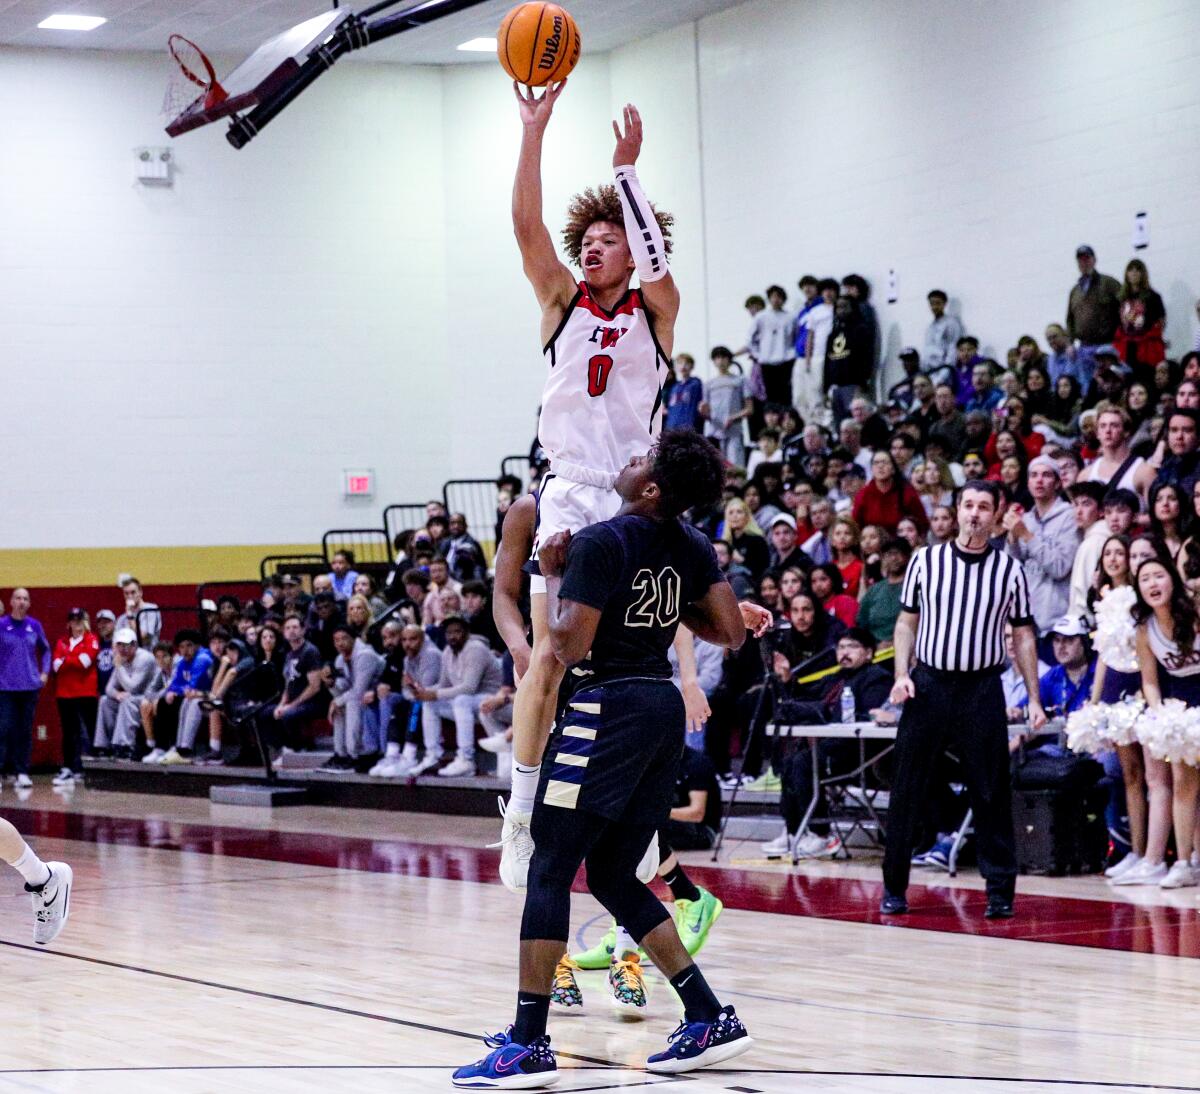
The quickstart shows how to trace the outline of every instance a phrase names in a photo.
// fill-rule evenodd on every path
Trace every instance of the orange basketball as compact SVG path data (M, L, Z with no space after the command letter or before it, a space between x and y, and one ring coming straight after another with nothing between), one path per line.
M522 85L538 87L563 80L574 68L580 56L581 40L578 28L572 17L558 4L547 2L525 2L508 12L499 30L497 51L501 65L512 78Z

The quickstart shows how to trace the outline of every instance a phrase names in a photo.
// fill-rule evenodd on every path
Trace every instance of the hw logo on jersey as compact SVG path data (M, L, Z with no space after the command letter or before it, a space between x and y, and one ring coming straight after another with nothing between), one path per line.
M594 330L589 342L599 344L601 349L606 349L615 346L620 339L626 332L626 328L614 328L604 327L597 325Z

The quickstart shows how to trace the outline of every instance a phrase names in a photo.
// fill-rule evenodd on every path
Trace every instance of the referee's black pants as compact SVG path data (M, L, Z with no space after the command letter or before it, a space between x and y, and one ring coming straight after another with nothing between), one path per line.
M949 746L959 758L971 808L980 870L989 894L1012 899L1017 871L1012 815L1011 783L1006 711L1000 677L995 674L939 672L918 664L912 672L915 694L905 702L898 729L883 871L886 893L904 896L908 885L916 831L924 813L931 775L938 769L938 758Z

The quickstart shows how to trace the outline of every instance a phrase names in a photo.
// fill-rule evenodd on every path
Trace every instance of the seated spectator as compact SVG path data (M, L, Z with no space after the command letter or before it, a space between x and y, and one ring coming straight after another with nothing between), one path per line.
M369 603L366 597L360 594L353 594L345 604L345 624L351 631L355 637L367 640L374 621L374 617Z
M859 544L864 564L862 580L868 587L882 578L881 558L884 544L890 538L887 532L877 525L867 525L861 530Z
M893 456L900 472L906 479L910 479L915 465L917 450L917 443L910 433L903 430L897 430L889 441L889 450Z
M337 654L334 664L328 718L333 729L334 754L321 768L326 771L347 772L355 770L357 758L362 756L368 769L382 757L387 741L365 740L363 733L363 712L366 694L375 688L384 667L384 658L370 647L348 623L334 627L333 640Z
M55 681L55 693L62 736L62 763L60 771L53 781L54 785L70 786L83 775L82 756L90 741L97 715L97 660L99 652L98 639L91 632L86 612L81 608L71 608L67 618L67 632L57 640L52 656L51 666Z
M284 690L279 703L260 719L260 731L273 749L299 749L303 729L324 714L320 698L324 685L321 653L313 643L307 640L303 620L297 615L290 615L284 619L283 635L286 645L282 670Z
M914 551L923 544L925 539L911 517L904 516L898 523L896 533L896 538L908 543Z
M203 646L201 633L192 629L182 629L175 635L175 644L179 655L166 688L157 702L153 720L146 733L147 754L142 760L146 763L191 763L190 745L203 714L199 704L211 684L214 662L212 652ZM175 722L178 742L187 744L183 750L174 745L168 752L158 747L158 734L168 720ZM190 741L184 736L190 732Z
M749 509L741 498L733 498L726 506L722 538L730 545L734 560L748 569L753 580L757 581L769 565L769 550L761 529L754 521Z
M400 615L406 623L421 624L424 612L424 605L429 593L430 582L428 574L415 567L403 572L402 583L405 599L401 603Z
M831 562L841 573L844 585L844 592L848 596L857 600L862 581L863 565L859 527L853 518L848 516L841 516L836 519L830 531Z
M364 739L383 742L382 757L366 772L373 777L393 777L407 773L408 764L402 762L402 749L406 742L414 706L404 695L404 665L405 653L403 642L405 626L394 618L383 624L380 634L383 662L376 685L362 696L363 707L362 720ZM421 644L425 644L425 633L417 626ZM441 659L435 656L438 671ZM416 747L414 741L413 758L415 762Z
M444 552L448 547L450 536L448 515L443 512L430 516L427 520L425 529L429 544L434 554L440 557L445 558Z
M299 614L302 618L306 616L311 605L312 597L305 591L302 579L298 576L293 574L285 574L281 579L283 590L283 598L281 604L272 607L272 611L283 617L290 613Z
M1140 511L1140 499L1132 490L1111 488L1105 492L1103 506L1104 520L1110 535L1128 535Z
M814 498L809 508L808 521L808 534L801 544L801 551L810 561L809 565L829 562L832 557L832 549L830 541L830 532L837 517L833 504L826 498Z
M749 571L745 566L733 561L732 547L725 541L719 539L712 542L720 571L725 575L739 600L748 599L753 593L754 585Z
M744 487L742 498L752 515L754 522L762 529L769 530L772 522L782 511L778 505L764 500L762 491L756 482L751 481Z
M137 578L123 574L120 584L125 601L125 611L115 620L114 629L131 628L139 637L139 642L144 648L151 649L158 642L162 627L162 618L157 605L144 600L142 585Z
M841 721L841 700L844 688L849 688L854 698L856 721L869 721L870 712L887 702L892 684L891 673L872 663L876 643L872 633L856 626L843 634L837 641L836 652L838 671L814 685L818 697L810 700L787 699L776 713L776 720L785 724L807 725ZM781 835L761 848L768 857L781 857L795 852L803 857L832 857L842 851L841 838L831 834L828 819L822 816L819 820L820 802L803 837L796 843L802 821L814 797L812 745L793 751L782 764L781 812L786 826ZM859 765L859 742L849 739L817 738L818 769L825 775L851 771Z
M781 599L781 590L776 574L772 571L768 571L760 578L758 589L757 602L777 617L783 612L783 603Z
M459 583L474 580L480 580L486 576L485 554L482 545L469 534L466 516L459 511L450 515L448 519L448 536L440 552L445 559L450 575Z
M760 464L767 462L782 462L780 439L780 431L776 429L763 429L757 439L755 451L751 452L746 468L748 475L753 476Z
M935 438L939 439L948 453L956 458L964 448L966 440L966 418L956 400L956 387L948 383L940 383L935 386L934 397L935 416L928 426L927 440Z
M848 628L855 625L859 606L857 599L845 594L842 573L834 563L816 565L809 575L810 586L813 594L819 601L823 610L837 619Z
M1051 629L1055 665L1039 677L1040 699L1049 718L1064 718L1082 708L1091 698L1095 673L1095 658L1092 651L1086 622L1081 618L1066 616L1055 623ZM1023 711L1028 705L1028 694L1015 705ZM1014 749L1022 738L1009 743Z
M867 588L858 607L857 625L871 631L879 648L886 648L892 645L895 627L901 608L900 596L906 570L913 553L912 545L898 538L884 543L881 558L882 579Z
M1004 694L1007 718L1010 723L1014 723L1024 721L1028 702L1028 691L1024 679L1016 662L1015 648L1011 624L1005 623L1004 634L1007 661L1005 668L1001 675L1001 682ZM1037 665L1037 675L1040 680L1049 671L1049 667L1039 659Z
M127 627L115 632L113 670L99 705L94 742L97 753L104 756L111 747L113 757L127 760L133 758L141 717L141 702L160 693L166 683L157 654L163 655L163 650L153 653L138 646L136 632ZM169 645L163 658L170 667Z
M481 748L498 755L511 753L512 727L516 685L512 655L506 650L501 658L501 685L495 693L484 699L479 708L479 716L487 735L480 743ZM511 781L511 767L506 777L504 770L504 761L499 761L497 774L505 781Z
M217 612L215 624L221 626L232 635L237 632L237 626L241 611L241 605L237 597L230 594L225 594L217 598Z
M912 478L912 483L927 514L931 515L936 506L952 505L956 485L948 464L944 459L929 457L928 453L923 463L917 467Z
M861 444L871 450L886 448L891 431L888 424L876 410L874 404L863 395L853 399L849 405L851 418L859 425ZM844 446L849 447L846 443L847 437L839 425L839 436Z
M684 749L678 769L674 802L664 832L667 844L674 850L702 850L711 848L714 844L721 826L722 804L720 787L717 781L715 765L704 752L690 747ZM665 860L664 865L670 866L670 860Z
M502 654L506 648L493 617L492 602L487 584L481 580L474 580L464 583L462 593L462 612L472 634L483 639L496 654Z
M446 647L442 654L441 671L436 687L410 686L415 698L423 703L422 712L427 756L422 763L426 771L442 760L440 718L451 718L455 721L457 753L455 759L436 773L450 778L475 774L475 723L482 700L498 691L501 684L500 668L497 660L482 640L471 636L466 622L460 615L444 620Z
M208 710L209 742L208 754L196 762L211 766L224 765L223 747L225 722L224 706L226 699L238 683L247 679L257 668L255 649L258 643L258 634L255 630L252 639L242 636L231 638L225 645L223 651L217 660L213 679L208 698L212 709ZM264 630L269 634L268 643L274 649L278 634L268 626ZM264 685L268 695L277 694L278 689L270 686L278 682L274 680Z
M388 607L386 600L377 592L374 578L368 573L359 573L353 586L353 595L364 597L369 605L373 618L378 618Z
M949 505L939 505L934 509L930 519L930 529L928 535L928 544L933 545L951 542L958 535L957 521L955 509Z
M869 524L877 524L894 535L901 516L910 515L923 532L928 528L928 522L924 507L918 494L899 472L898 465L889 451L876 451L872 458L871 469L872 478L859 492L854 501L851 514L859 527Z
M833 649L846 627L838 620L822 611L816 598L810 592L802 592L793 597L788 606L788 618L790 629L779 632L776 650L772 660L773 669L781 681L789 682L794 671L802 665L806 671L819 671L825 659L821 655L828 655L831 662Z
M331 591L323 590L314 595L305 629L305 639L315 647L324 663L330 664L337 655L333 645L332 634L334 627L344 622L343 610Z
M353 552L346 550L339 550L333 554L330 564L331 572L328 576L330 580L331 590L338 601L347 601L353 593L354 584L358 577L358 573L353 569L354 559Z
M770 562L772 569L781 572L788 568L796 568L806 571L812 564L812 560L797 543L795 519L786 513L781 513L773 519L769 527L771 545L770 550Z
M993 443L995 438L1004 430L1011 432L1023 448L1027 458L1031 459L1041 453L1046 439L1041 433L1032 429L1032 422L1028 420L1026 401L1019 396L1014 395L1006 399L996 410L995 434L989 446Z
M976 365L985 360L978 355L979 343L978 339L970 335L963 335L956 342L953 376L939 374L934 377L937 382L950 382L955 385L957 402L963 408L974 393L973 384L974 369Z

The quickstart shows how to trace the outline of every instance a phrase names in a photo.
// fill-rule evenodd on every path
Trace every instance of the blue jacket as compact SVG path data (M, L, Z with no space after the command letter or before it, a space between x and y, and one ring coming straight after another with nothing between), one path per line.
M1068 677L1065 668L1061 665L1054 666L1040 678L1039 689L1042 706L1049 717L1059 716L1063 717L1080 709L1090 698L1094 681L1096 663L1094 659L1089 664L1087 671L1078 684L1073 684ZM1020 706L1025 707L1028 702L1027 698Z
M211 683L213 671L213 657L207 649L198 649L191 661L186 661L181 658L177 661L170 681L166 690L176 694L181 694L186 690L206 691Z
M696 430L699 418L699 407L703 399L703 382L693 375L686 380L677 382L671 388L667 397L666 428Z

